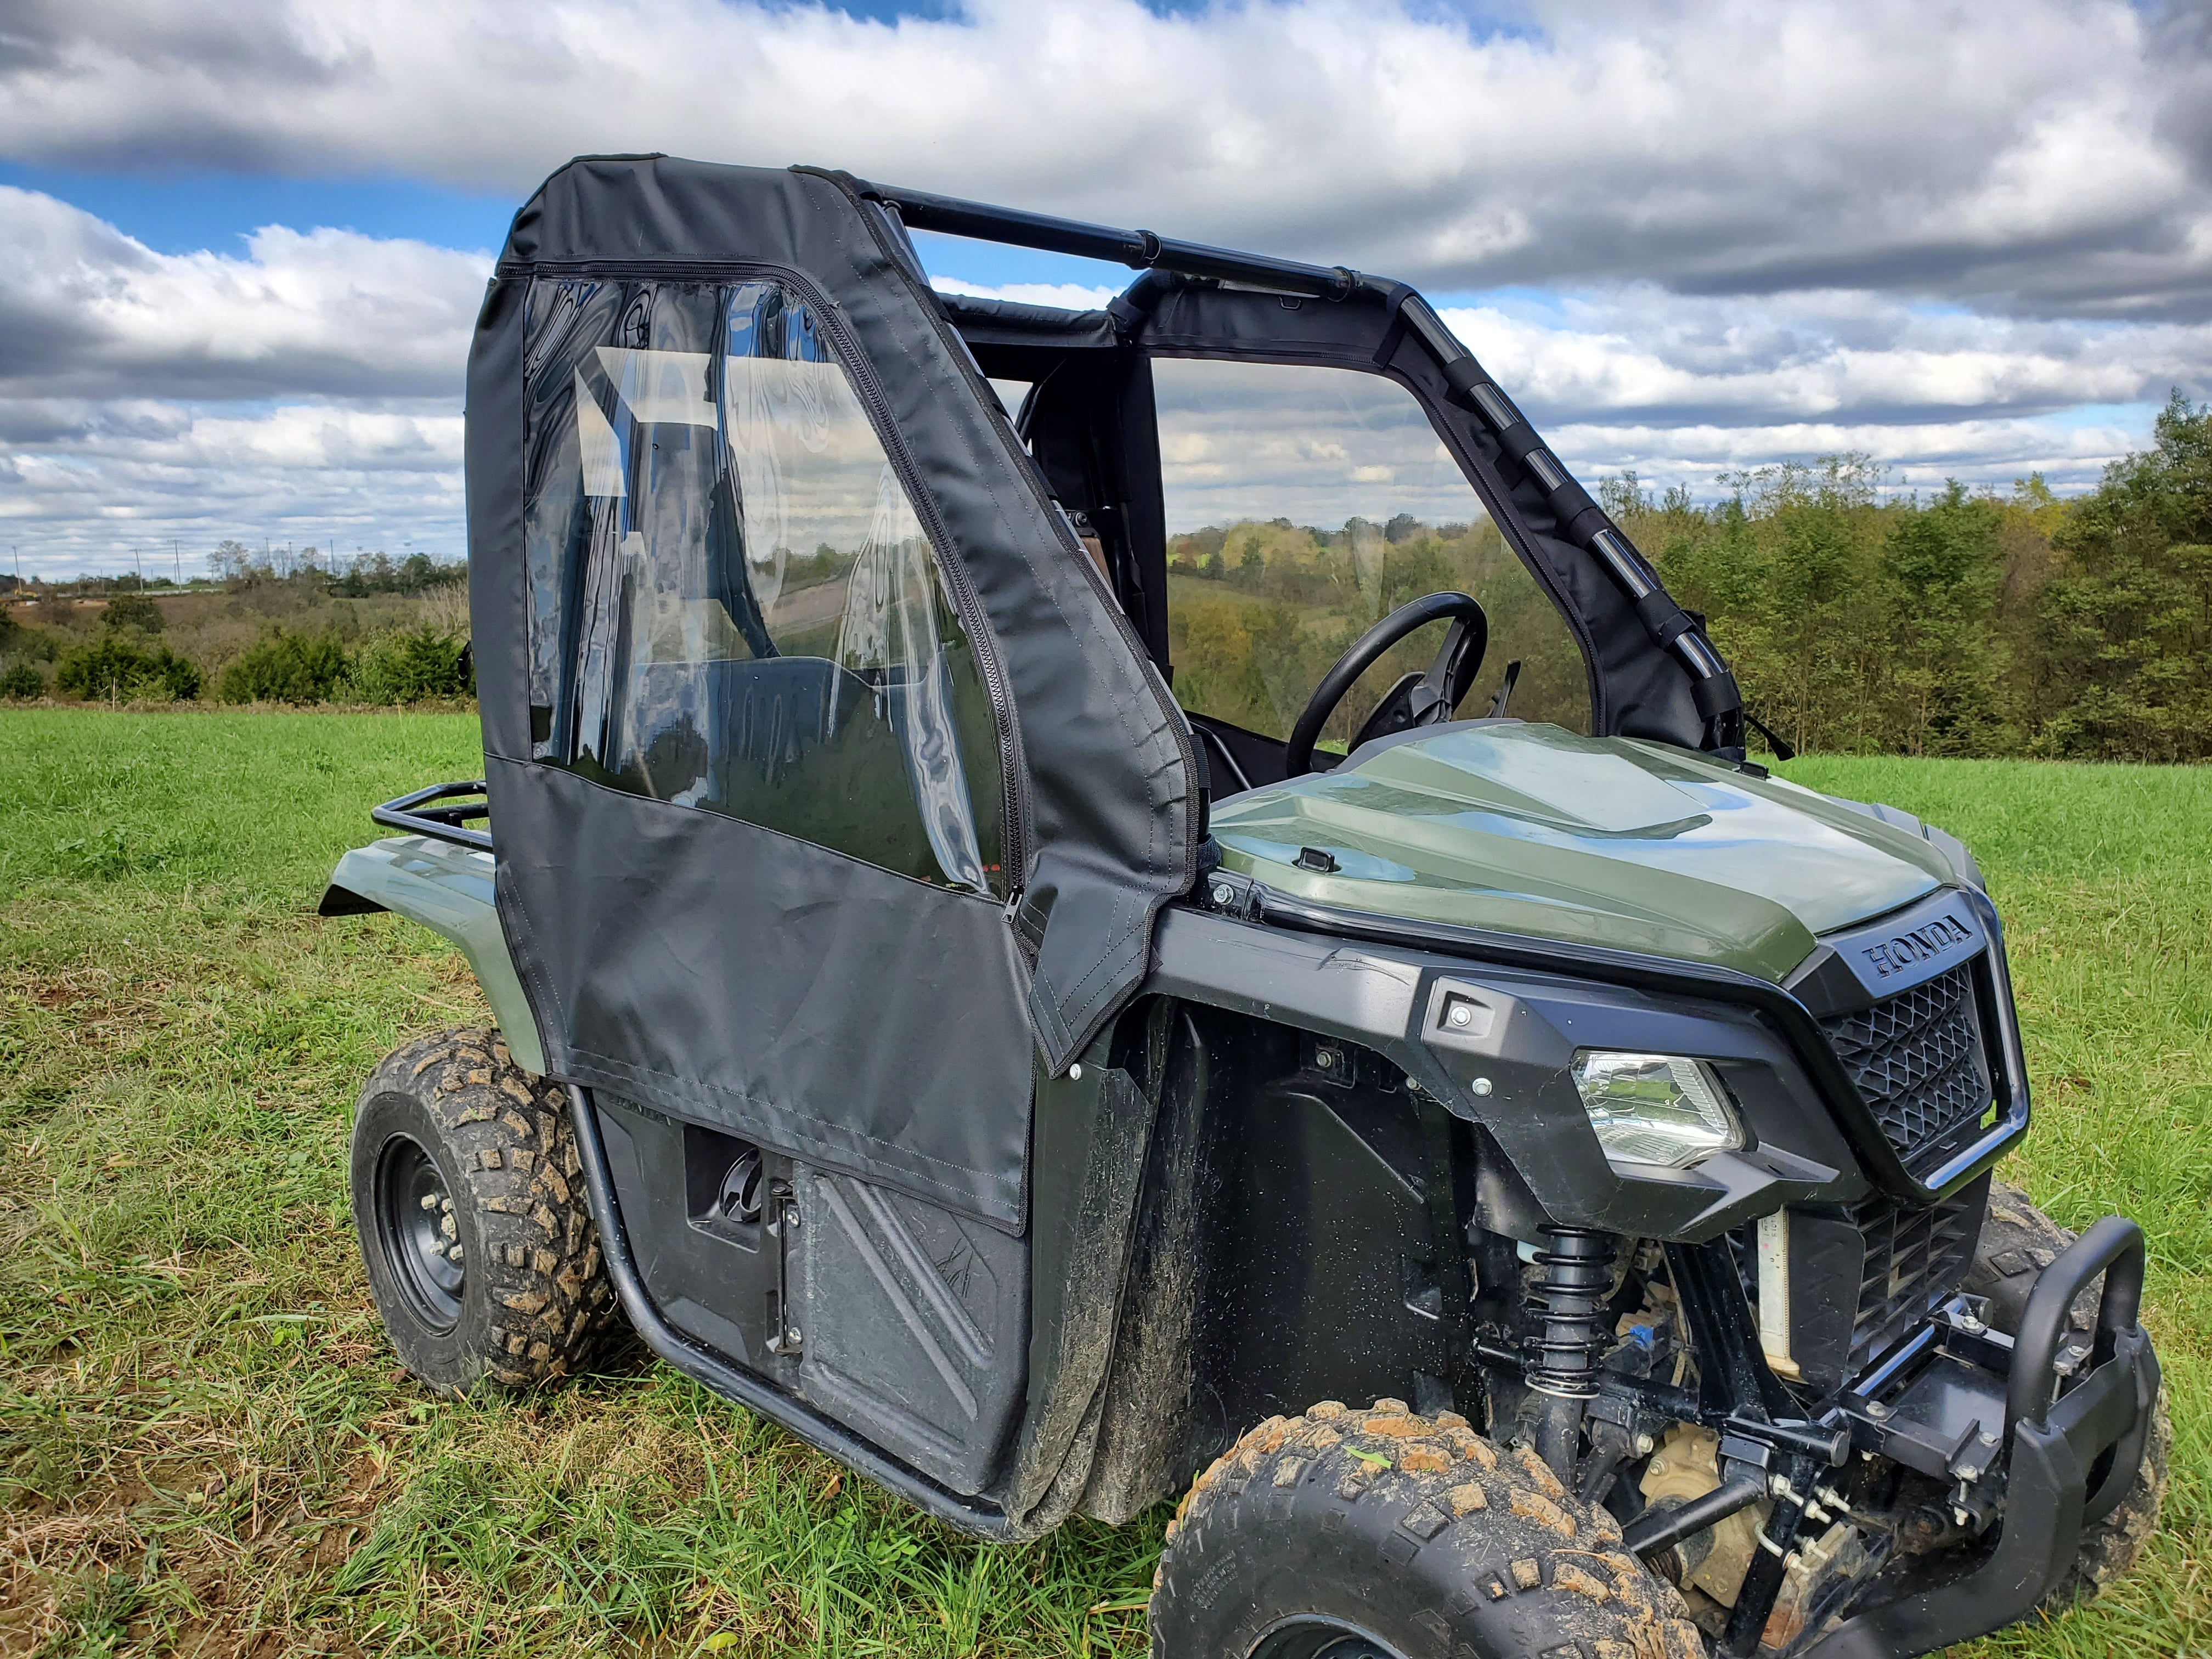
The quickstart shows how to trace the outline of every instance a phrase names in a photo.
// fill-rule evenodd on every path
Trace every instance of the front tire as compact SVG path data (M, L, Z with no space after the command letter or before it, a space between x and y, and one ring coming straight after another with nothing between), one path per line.
M1607 1512L1582 1504L1529 1450L1497 1447L1451 1413L1425 1419L1387 1399L1362 1412L1326 1401L1296 1419L1274 1419L1251 1431L1195 1482L1170 1530L1151 1601L1153 1659L1512 1659L1563 1651L1599 1659L1702 1659L1705 1649L1677 1592L1620 1548L1620 1529Z
M624 1329L584 1195L572 1130L559 1088L520 1070L494 1032L455 1030L428 1036L391 1054L372 1075L357 1102L351 1152L352 1206L374 1300L403 1365L427 1385L442 1391L465 1392L484 1381L501 1389L522 1390L592 1369L621 1340Z
M2112 1512L2084 1530L2074 1565L2042 1603L2051 1613L2095 1598L2135 1565L2157 1528L2166 1480L2172 1433L2165 1389L2161 1384L2137 1477ZM2037 1208L2022 1188L1997 1182L1991 1188L1987 1215L1964 1286L1967 1293L1988 1298L1990 1325L2008 1334L2015 1334L2037 1275L2078 1237ZM2100 1292L2094 1285L2078 1297L2069 1313L2069 1326L2086 1341L2094 1330Z

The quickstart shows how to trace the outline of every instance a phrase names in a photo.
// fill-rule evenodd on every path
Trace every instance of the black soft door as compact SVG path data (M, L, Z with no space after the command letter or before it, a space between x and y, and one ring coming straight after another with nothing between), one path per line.
M557 1074L1019 1229L1031 1078L1027 975L1006 923L999 742L974 647L879 429L842 362L823 301L793 276L708 282L562 275L507 286L522 396L529 754L488 757L506 922Z

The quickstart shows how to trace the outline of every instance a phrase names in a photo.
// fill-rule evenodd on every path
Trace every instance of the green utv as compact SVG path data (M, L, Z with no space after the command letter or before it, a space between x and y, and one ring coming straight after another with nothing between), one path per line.
M466 446L474 643L487 772L377 809L402 835L345 855L324 911L393 910L452 938L472 961L500 1029L428 1037L386 1060L359 1100L352 1200L374 1294L403 1362L434 1388L526 1388L591 1368L633 1331L661 1358L969 1534L1018 1542L1079 1513L1119 1523L1182 1492L1150 1608L1164 1659L1919 1654L2094 1593L2135 1558L2155 1523L2168 1435L2139 1308L2144 1237L2118 1217L2071 1239L1990 1173L2028 1128L2028 1088L1997 917L1966 849L1917 819L1794 787L1745 759L1742 700L1706 634L1420 296L1401 283L884 187L823 170L761 171L631 155L573 162L520 211L489 289L471 359ZM911 230L1120 260L1141 274L1103 310L1075 312L934 293Z

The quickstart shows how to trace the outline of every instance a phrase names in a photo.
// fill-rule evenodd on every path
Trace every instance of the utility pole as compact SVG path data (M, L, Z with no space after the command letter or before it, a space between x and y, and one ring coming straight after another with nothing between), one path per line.
M137 574L138 590L143 593L145 586L143 572L143 560L139 550L133 548L134 565Z

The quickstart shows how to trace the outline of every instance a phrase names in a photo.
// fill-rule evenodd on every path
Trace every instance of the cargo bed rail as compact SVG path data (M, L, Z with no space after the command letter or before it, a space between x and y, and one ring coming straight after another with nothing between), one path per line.
M461 800L453 805L429 805L463 797L486 795L487 781L481 780L436 784L376 805L370 811L371 819L379 824L489 853L495 849L489 830L465 828L467 820L489 818L488 800Z

